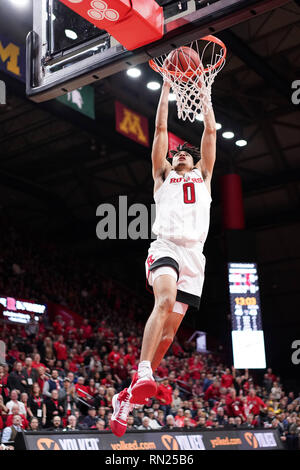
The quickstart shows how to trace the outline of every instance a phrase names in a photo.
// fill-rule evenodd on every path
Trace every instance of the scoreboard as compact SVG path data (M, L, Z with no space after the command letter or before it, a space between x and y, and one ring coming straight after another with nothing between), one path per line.
M234 367L238 369L243 368L248 368L257 369L266 367L264 339L262 324L259 288L259 282L257 270L257 265L254 263L228 263L228 275L231 315L232 329L232 339Z

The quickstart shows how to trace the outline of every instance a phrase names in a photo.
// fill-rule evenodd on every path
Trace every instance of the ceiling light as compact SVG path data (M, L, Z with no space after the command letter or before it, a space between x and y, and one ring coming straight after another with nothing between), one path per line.
M239 147L243 147L247 145L247 141L243 139L239 139L241 140L238 140L234 143Z
M222 133L222 136L226 139L232 139L234 137L234 133L230 131L226 131Z
M168 96L169 101L176 101L176 97L175 93L169 93L169 98Z
M148 82L147 84L147 88L154 91L160 89L161 86L159 82L151 81L153 82Z
M24 7L28 6L29 2L29 0L10 0L15 6L23 8Z
M78 35L77 37L76 31L75 33L73 30L66 29L65 32L66 37L67 37L73 40L77 39Z
M216 129L218 130L222 128L222 125L220 123L216 123Z
M140 76L141 74L141 73L140 69L133 67L135 68L131 68L127 70L127 75L133 78L136 78Z

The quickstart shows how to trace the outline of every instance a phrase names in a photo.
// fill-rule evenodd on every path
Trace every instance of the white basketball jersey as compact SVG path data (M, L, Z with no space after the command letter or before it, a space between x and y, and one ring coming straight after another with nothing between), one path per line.
M185 241L205 242L209 229L211 197L199 169L194 169L183 176L179 175L175 170L171 170L168 176L160 188L155 192L154 197L156 205L156 218L152 228L153 233L160 238L166 238L170 240Z

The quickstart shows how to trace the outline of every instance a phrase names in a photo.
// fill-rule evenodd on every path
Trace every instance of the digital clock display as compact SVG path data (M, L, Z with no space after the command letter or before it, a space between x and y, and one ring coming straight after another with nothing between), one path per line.
M231 314L234 364L236 368L265 368L265 353L263 332L262 325L257 266L255 263L228 263L228 274Z

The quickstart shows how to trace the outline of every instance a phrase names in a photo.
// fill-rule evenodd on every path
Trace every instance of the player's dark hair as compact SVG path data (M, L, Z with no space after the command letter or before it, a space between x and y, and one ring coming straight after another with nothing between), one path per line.
M178 145L177 149L175 150L170 150L171 155L173 156L177 153L181 151L187 152L188 153L192 156L194 164L195 165L201 158L200 149L194 146L189 145L187 142L183 142L185 143ZM172 159L170 158L167 159L171 162L172 162Z

